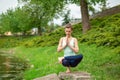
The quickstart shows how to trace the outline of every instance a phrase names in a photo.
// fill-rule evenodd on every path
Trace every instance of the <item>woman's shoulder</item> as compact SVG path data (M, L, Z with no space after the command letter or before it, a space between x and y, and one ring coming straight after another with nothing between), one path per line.
M60 38L65 39L67 37L62 37Z
M73 41L77 42L78 41L77 38L73 37L73 39L72 37Z
M77 40L77 38L73 37L72 38L72 39Z
M66 39L65 38L65 37L61 37L60 40Z

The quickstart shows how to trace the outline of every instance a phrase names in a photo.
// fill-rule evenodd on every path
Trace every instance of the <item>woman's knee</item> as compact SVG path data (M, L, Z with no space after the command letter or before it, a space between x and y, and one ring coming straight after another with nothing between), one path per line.
M83 59L83 55L81 54L78 55L80 61L81 60Z
M69 62L65 59L62 60L62 65L66 67L70 66Z
M69 66L74 67L75 67L79 64L72 64Z

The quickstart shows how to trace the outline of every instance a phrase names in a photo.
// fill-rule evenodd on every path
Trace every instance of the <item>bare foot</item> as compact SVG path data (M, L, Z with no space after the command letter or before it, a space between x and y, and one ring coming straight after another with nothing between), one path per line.
M59 64L60 62L62 65L62 59L63 61L64 57L58 57Z
M66 73L70 73L72 72L67 70Z
M67 67L66 73L70 73L71 72L69 67Z

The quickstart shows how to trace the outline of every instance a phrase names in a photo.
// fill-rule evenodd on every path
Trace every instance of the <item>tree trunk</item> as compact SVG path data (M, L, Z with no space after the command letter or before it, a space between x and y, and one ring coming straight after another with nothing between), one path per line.
M26 35L26 31L23 31L22 35L25 36Z
M38 35L42 35L41 28L39 25L38 30Z
M83 33L85 33L90 29L89 16L88 9L88 5L86 0L80 0L81 9L82 19L82 25Z

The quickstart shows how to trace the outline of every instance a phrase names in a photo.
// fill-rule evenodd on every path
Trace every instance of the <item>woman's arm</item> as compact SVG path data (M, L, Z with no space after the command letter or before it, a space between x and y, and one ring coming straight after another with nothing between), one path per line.
M62 37L59 41L59 42L57 50L59 52L65 48L66 46L67 45L63 46L62 45L63 38Z
M74 38L75 42L75 46L73 48L69 43L68 46L76 53L80 52L79 51L78 42L76 38Z

